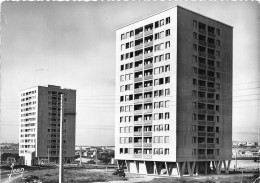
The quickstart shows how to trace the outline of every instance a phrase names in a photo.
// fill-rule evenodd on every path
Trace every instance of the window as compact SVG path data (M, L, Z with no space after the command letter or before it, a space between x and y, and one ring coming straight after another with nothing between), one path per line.
M120 133L123 133L124 129L123 127L120 127Z
M170 36L170 29L167 29L165 32L165 36L168 37L166 36Z
M193 85L196 86L197 84L197 80L195 79L193 79Z
M216 29L216 32L219 37L220 34L220 29Z
M158 148L155 148L154 150L154 154L159 154L159 152Z
M154 143L159 143L159 137L158 136L154 136Z
M195 144L197 143L197 137L192 137L192 143Z
M125 34L121 34L121 40L125 39Z
M169 153L169 148L165 148L165 155L168 155Z
M121 51L124 50L124 46L126 45L122 44L121 47Z
M197 51L197 45L195 44L193 44L193 50L196 51Z
M134 36L134 31L130 31L130 37Z
M216 138L216 143L219 144L219 138Z
M220 40L216 40L216 45L219 46L220 46Z
M197 126L195 125L192 126L192 131L195 132L197 131Z
M193 32L193 39L197 40L197 33Z
M170 47L170 41L168 41L165 43L165 47L166 49Z
M197 21L193 20L193 27L196 28L197 28Z
M193 63L197 63L197 56L193 55Z
M169 105L170 101L168 100L166 101L165 102L165 108L169 108Z
M124 69L124 65L120 65L122 66L120 68L122 72Z
M164 24L164 20L160 20L160 26L163 26Z
M170 94L170 89L165 89L165 96L169 96Z
M159 115L160 114L156 113L154 115L154 120L158 120L159 119Z
M170 22L170 17L167 17L166 20L166 24L169 24Z
M165 84L170 83L170 77L166 77L165 80Z
M196 149L192 149L192 155L196 155L197 154L197 150Z
M157 68L154 68L154 74L159 74L159 67L155 67Z
M170 53L166 53L165 56L165 60L171 59L170 58Z
M197 118L196 119L196 114L192 114L192 120L196 120Z
M166 65L165 68L165 72L171 71L170 70L170 65Z
M169 136L165 136L165 140L164 143L169 143Z
M155 79L154 82L154 86L159 85L159 79Z
M122 137L120 137L120 144L123 144L124 142L124 138Z
M159 139L159 143L163 143L163 136L160 136Z
M165 124L165 131L169 131L169 124Z
M165 115L165 119L169 119L170 117L169 112L166 112Z

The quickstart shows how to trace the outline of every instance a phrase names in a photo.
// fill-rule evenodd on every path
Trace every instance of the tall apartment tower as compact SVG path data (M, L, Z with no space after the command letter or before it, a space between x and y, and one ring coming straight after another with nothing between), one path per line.
M19 138L19 156L24 156L25 164L29 165L37 163L52 162L57 162L59 158L60 132L60 116L62 116L63 125L63 155L66 160L70 161L74 158L75 152L75 144L76 102L76 90L68 89L63 89L59 86L49 85L46 87L42 86L38 86L20 91L20 96L21 102ZM62 115L60 112L62 102ZM63 98L61 101L61 94L62 94Z
M118 161L119 166L125 166L129 172L146 174L191 175L196 174L219 173L222 167L227 173L232 155L232 42L233 27L178 6L167 10L123 27L116 31L116 101L117 107L115 117L115 157Z

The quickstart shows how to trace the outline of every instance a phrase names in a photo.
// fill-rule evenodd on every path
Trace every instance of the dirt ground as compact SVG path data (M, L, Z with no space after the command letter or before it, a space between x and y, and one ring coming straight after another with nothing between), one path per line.
M68 167L65 167L64 172L64 183L78 183L76 182L83 183L88 182L99 183L103 182L116 183L126 182L137 183L144 183L142 182L151 183L196 183L242 183L240 182L247 183L251 183L259 176L252 173L246 173L242 175L241 173L225 175L226 174L216 175L201 176L185 177L181 178L177 177L170 177L163 175L164 176L148 175L132 174L126 173L126 178L122 177L114 176L112 174L114 170L112 167L107 169L104 167L87 166L85 167L72 166ZM48 183L58 183L58 167L50 168L42 168L41 170L35 169L31 170L24 174L23 178L24 177L31 175L37 176L39 178L39 182ZM27 183L19 176L13 176L11 183Z

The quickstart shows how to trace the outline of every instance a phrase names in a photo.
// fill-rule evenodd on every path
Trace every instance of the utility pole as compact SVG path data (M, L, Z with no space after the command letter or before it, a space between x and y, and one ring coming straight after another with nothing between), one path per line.
M82 166L82 146L80 146L80 166Z
M63 106L63 94L61 94L60 111L60 145L59 160L59 183L63 183L63 145L62 147L63 143L63 137L62 139L63 131L63 108L62 110Z
M48 162L50 165L50 159L49 150L49 146L48 148Z

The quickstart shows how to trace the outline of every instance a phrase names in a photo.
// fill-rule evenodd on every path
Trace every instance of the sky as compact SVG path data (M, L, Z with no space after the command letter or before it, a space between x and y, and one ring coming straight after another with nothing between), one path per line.
M0 142L18 142L19 124L19 102L20 90L39 85L44 86L50 84L77 90L76 140L76 145L114 145L115 77L115 32L118 28L169 8L178 5L233 26L233 136L233 140L248 141L258 141L258 129L260 121L260 62L259 58L260 38L260 8L258 2L184 1L133 1L129 2L123 1L91 2L19 2L2 2L1 7L1 54L0 109Z

